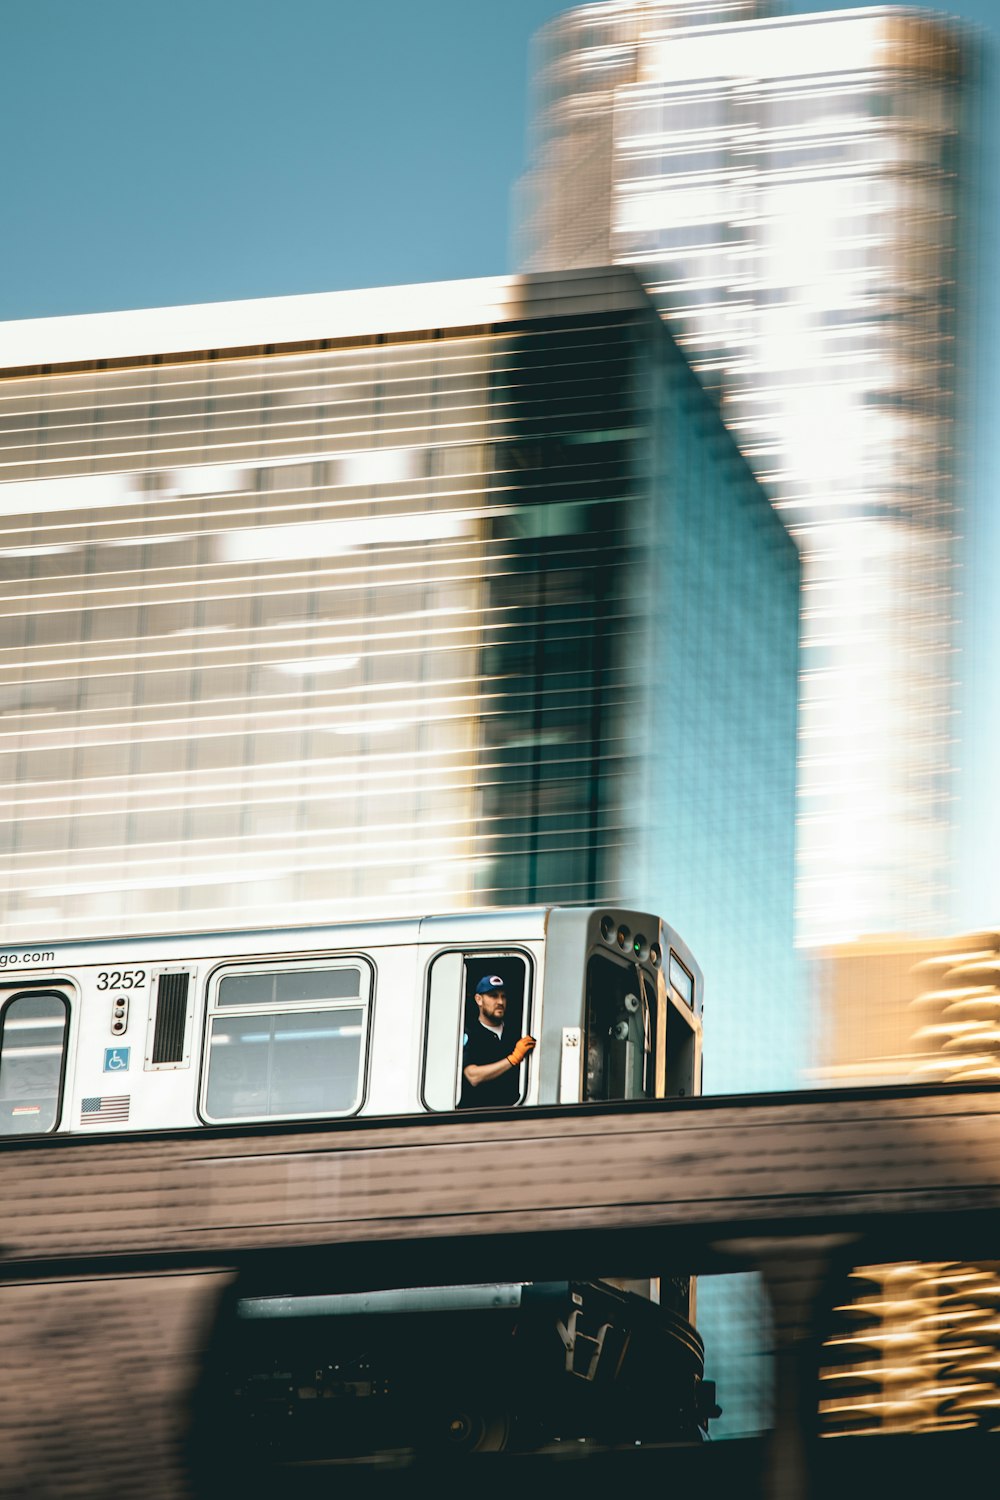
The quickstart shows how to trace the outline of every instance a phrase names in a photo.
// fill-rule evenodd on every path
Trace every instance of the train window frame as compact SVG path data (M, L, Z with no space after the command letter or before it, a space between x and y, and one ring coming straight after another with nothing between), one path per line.
M301 1121L346 1119L357 1115L364 1107L368 1095L373 1019L377 982L377 968L370 954L358 952L322 956L302 955L297 957L228 960L218 965L206 976L204 1016L201 1044L201 1064L198 1094L198 1117L205 1124L214 1126L251 1125ZM213 1021L254 1016L274 1017L310 1013L319 1009L324 1013L361 1008L362 1030L358 1054L358 1078L353 1103L346 1109L276 1114L261 1112L237 1115L212 1115L208 1107L210 1085ZM309 999L218 1005L219 989L226 978L247 974L312 972L353 969L361 974L358 997L338 997L325 1002Z
M60 1063L56 1091L56 1107L53 1123L44 1129L9 1132L0 1129L0 1144L33 1136L42 1137L56 1133L62 1125L66 1103L66 1082L69 1064L70 1040L73 1017L73 1008L71 996L48 981L42 984L21 984L6 994L0 991L0 1073L2 1073L3 1049L3 1037L11 1007L19 1001L30 998L49 997L59 1000L64 1008L65 1022L63 1028Z
M666 979L668 987L691 1012L695 1013L696 1007L695 1002L696 988L694 976L672 947L669 951ZM674 976L675 968L679 970L687 982L686 986L682 986L675 983Z
M585 990L582 1034L583 1062L581 1097L584 1103L606 1103L621 1100L646 1100L658 1097L661 1034L667 1022L667 1014L662 1014L655 982L639 963L626 954L616 954L596 944L587 954L585 969ZM626 978L633 986L632 992L639 1003L640 1020L635 1023L630 1016L623 1019L629 1028L629 1037L621 1039L631 1041L631 1031L636 1028L641 1032L642 1042L639 1058L641 1085L638 1092L609 1094L606 1079L609 1061L618 1061L607 1050L608 1034L603 1030L608 1018L608 996L604 992L599 999L593 988L593 967L597 962L619 974L620 986L624 992ZM591 1078L597 1074L598 1036L602 1039L599 1074L601 1081L601 1091L592 1092ZM648 989L652 987L656 1001L655 1012L651 1007ZM594 1029L599 1018L600 1029Z
M469 961L479 959L487 966L502 963L505 957L515 959L524 965L521 1023L523 1030L530 1031L536 1003L537 984L535 954L518 944L501 945L480 943L474 946L454 944L436 950L426 960L423 984L423 1025L420 1056L420 1075L418 1095L422 1108L428 1113L443 1115L462 1113L459 1103L462 1091L462 1058L465 1033ZM439 960L458 957L462 967L462 981L456 1027L450 1021L445 1024L455 1043L453 1075L451 1079L451 1092L454 1102L449 1105L429 1102L428 1083L432 1040L446 1033L446 1027L438 1024L432 1014L434 1003L433 987L435 966ZM518 1099L512 1105L496 1107L523 1108L530 1091L533 1056L528 1056L523 1065L522 1081ZM455 993L453 989L444 1003L453 1006ZM446 1075L442 1067L438 1082Z

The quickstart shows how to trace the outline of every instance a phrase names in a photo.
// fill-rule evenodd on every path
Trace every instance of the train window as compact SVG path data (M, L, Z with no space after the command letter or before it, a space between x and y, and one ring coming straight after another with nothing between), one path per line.
M525 985L526 973L525 961L508 954L477 953L466 956L462 1067L471 1062L480 1063L487 1060L507 1060L510 1051L527 1029ZM488 1079L474 1088L462 1073L458 1108L471 1108L516 1105L523 1098L529 1065L523 1061L517 1068L509 1066L499 1079ZM500 979L505 999L499 1033L483 1025L476 996L479 983ZM483 1037L496 1054L477 1045Z
M357 999L361 993L362 974L358 968L281 971L226 976L220 983L216 1003L220 1007L254 1005L290 1004L299 1001L320 1001L348 998Z
M435 958L430 968L423 1098L428 1109L436 1110L518 1104L523 1099L527 1085L528 1064L509 1069L500 1088L493 1088L491 1098L471 1087L462 1076L468 1037L475 1043L479 1038L473 1027L481 1027L476 992L481 979L496 977L501 980L506 998L497 1056L505 1058L518 1039L530 1028L528 961L523 955L492 951L442 953Z
M670 984L680 999L692 1009L694 1008L694 982L692 976L677 957L672 950L669 956L668 976Z
M53 992L42 991L19 994L11 998L0 1013L0 1136L52 1131L58 1123L68 1018L68 1007L64 996Z
M654 1095L657 1047L657 1009L649 1005L644 993L641 972L636 966L617 962L601 953L594 953L588 962L585 1055L584 1100L628 1099Z
M369 966L359 963L306 969L259 969L224 975L215 988L208 1019L208 1053L204 1099L204 1117L217 1122L271 1118L309 1118L349 1114L361 1104L371 979Z

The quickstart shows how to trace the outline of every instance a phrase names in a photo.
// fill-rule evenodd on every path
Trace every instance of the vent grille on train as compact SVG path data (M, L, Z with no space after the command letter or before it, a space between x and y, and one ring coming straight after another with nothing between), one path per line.
M190 977L189 973L171 972L159 974L155 1025L151 1061L153 1065L182 1062L184 1056L184 1047Z

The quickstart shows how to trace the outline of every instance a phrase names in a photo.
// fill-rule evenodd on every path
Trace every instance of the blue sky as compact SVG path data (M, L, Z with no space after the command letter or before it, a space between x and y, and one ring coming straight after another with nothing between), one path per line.
M0 12L0 213L0 320L492 274L509 269L508 210L510 187L524 164L530 34L565 6L557 0L160 0L4 0ZM1000 471L992 441L998 303L989 270L980 279L978 396L982 421L974 497L966 522L966 693L960 922L1000 923L1000 877L992 850L1000 844L1000 799L993 795L994 744L1000 743L1000 690L995 686L999 631L992 597L1000 570ZM1000 237L993 146L984 157L989 196L983 243L991 249ZM985 27L997 26L998 0L961 0L957 12ZM804 12L820 7L797 0L789 9ZM997 134L994 107L986 136Z
M0 10L0 118L5 146L0 173L4 221L0 284L0 319L312 291L496 273L508 269L508 190L524 164L528 42L533 31L565 6L554 0L240 0L6 0ZM965 11L982 19L993 0L965 0Z
M365 5L328 0L5 0L0 21L0 111L7 148L0 171L5 217L0 319L323 290L494 273L508 269L508 192L524 156L528 40L533 30L563 7L552 0L383 0Z

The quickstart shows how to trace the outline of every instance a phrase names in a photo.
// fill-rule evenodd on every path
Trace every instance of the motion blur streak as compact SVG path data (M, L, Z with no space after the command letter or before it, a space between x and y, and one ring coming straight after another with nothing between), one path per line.
M795 1082L805 1054L805 1015L796 1002L792 926L798 554L630 269L623 269L52 320L0 328L0 347L26 360L0 378L0 561L6 585L0 615L0 805L6 928L17 945L81 936L292 924L508 904L655 896L696 950L717 1004L709 1088ZM796 1024L769 1029L740 996L747 971L766 977L767 1006Z
M614 0L568 12L542 31L537 50L534 164L519 188L520 260L527 269L609 262L634 263L703 382L720 393L724 418L794 536L803 556L797 940L808 945L847 941L867 931L946 931L951 911L955 749L956 546L962 375L970 366L955 287L971 279L959 253L974 242L969 151L975 89L975 51L958 23L904 7L771 18L762 4L690 6L667 0Z

